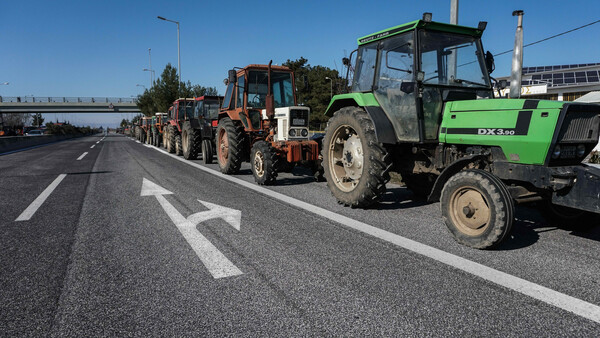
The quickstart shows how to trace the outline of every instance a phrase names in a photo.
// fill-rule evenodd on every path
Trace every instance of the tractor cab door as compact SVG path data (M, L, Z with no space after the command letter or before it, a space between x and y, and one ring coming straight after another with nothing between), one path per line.
M393 125L398 142L419 142L419 124L418 120L416 94L414 60L414 33L411 31L379 42L379 51L377 60L378 70L375 75L374 95Z

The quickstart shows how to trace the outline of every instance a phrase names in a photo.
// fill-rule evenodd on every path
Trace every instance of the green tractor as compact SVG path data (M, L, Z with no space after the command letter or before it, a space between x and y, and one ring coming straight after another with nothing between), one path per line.
M493 57L482 49L481 36L486 26L483 22L476 28L433 22L429 20L418 20L381 31L358 39L358 48L343 62L354 72L349 93L334 96L325 112L330 117L323 142L323 165L330 190L340 203L352 207L367 207L378 201L384 192L392 171L399 173L406 186L418 197L427 198L429 202L440 201L443 219L457 242L476 248L490 248L498 244L510 233L514 217L514 207L516 203L537 202L553 217L574 222L600 213L600 169L581 163L599 141L600 106L557 101L516 99L494 99L494 90L489 73L493 70ZM356 62L352 68L352 58L356 52Z

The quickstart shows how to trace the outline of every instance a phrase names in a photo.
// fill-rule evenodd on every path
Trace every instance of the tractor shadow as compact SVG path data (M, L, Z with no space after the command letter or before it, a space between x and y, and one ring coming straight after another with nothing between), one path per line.
M370 209L387 210L399 210L406 209L423 206L431 203L425 200L417 198L411 191L404 187L395 185L393 186L388 186L385 193L378 204L373 205Z

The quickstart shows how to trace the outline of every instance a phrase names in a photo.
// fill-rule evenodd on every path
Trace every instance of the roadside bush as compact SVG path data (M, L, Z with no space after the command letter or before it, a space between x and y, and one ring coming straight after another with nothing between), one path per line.
M591 156L589 162L591 163L600 164L600 153L599 151L595 151L591 153Z
M51 135L75 135L80 134L84 135L91 134L98 131L88 126L86 127L78 127L68 124L60 124L60 125L52 123L46 123L46 132Z

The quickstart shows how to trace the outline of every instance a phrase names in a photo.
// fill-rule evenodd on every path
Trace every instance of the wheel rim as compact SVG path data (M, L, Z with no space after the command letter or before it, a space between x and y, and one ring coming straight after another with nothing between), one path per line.
M450 216L454 225L463 233L470 236L477 236L484 232L488 227L490 223L491 213L489 203L483 194L479 190L472 187L464 187L454 192L451 197L450 202Z
M258 177L263 177L264 173L264 156L262 152L258 150L255 154L254 159L254 166L255 172Z
M364 157L362 143L355 130L350 125L342 125L334 131L329 150L329 163L330 171L333 181L338 188L343 191L352 191L358 184L362 176L364 165Z
M218 139L219 143L218 150L218 155L219 161L221 164L225 164L228 158L228 151L229 147L227 133L223 128L219 132Z

